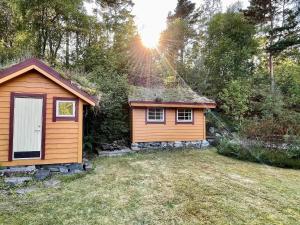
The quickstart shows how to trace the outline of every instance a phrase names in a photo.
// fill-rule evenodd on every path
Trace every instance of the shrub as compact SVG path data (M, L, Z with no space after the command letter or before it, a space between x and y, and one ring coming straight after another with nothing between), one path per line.
M223 155L228 156L242 160L246 160L248 161L262 163L279 167L294 168L300 169L300 149L299 145L290 145L286 149L272 148L265 148L262 144L258 142L254 144L245 144L240 141L236 141L225 139L221 139L217 147L218 153Z
M100 109L95 111L96 110L90 110L86 112L85 119L85 136L89 136L85 146L87 149L91 149L91 145L95 147L102 143L111 143L116 140L121 140L128 141L129 137L129 121L128 98L127 100L128 92L128 83L126 75L120 74L114 71L107 71L100 67L95 69L91 75L94 77L94 81L97 85L97 88L103 93L102 95Z

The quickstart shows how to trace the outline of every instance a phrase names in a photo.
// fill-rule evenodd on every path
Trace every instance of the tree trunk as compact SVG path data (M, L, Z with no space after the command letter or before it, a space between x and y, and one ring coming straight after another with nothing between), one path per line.
M275 87L275 83L274 70L273 59L273 55L270 51L269 56L269 71L271 83L271 89L272 93L274 93Z
M70 33L68 30L66 33L66 47L65 62L67 67L69 67L69 51L70 37Z
M275 87L274 67L273 62L273 53L271 49L270 48L269 57L269 72L271 83L271 92L274 93ZM269 46L271 47L273 45L274 39L274 13L275 12L271 11L270 22L271 27L269 28L271 29L270 31ZM272 9L272 4L271 7Z

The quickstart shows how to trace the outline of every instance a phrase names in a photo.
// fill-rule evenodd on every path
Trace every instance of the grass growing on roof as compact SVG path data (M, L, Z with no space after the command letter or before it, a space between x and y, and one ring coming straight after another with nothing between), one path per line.
M231 224L297 224L300 219L300 172L296 170L282 169L235 160L219 155L214 151L205 151L190 150L186 151L176 151L152 152L113 158L100 158L94 162L96 166L95 171L81 178L64 182L59 189L42 189L25 196L0 196L0 224L92 224Z
M152 101L173 102L179 102L200 103L213 103L214 101L202 96L200 96L194 92L191 88L187 86L169 87L164 88L162 87L157 88L151 87L153 88L148 88L140 86L131 86L130 89L129 97L129 101Z

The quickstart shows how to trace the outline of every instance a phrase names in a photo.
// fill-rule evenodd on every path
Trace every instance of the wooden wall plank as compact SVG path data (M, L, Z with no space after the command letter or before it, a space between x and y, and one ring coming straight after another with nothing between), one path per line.
M39 74L38 72L31 72L1 84L0 91L0 165L5 166L22 165L41 164L62 163L81 162L82 154L82 124L79 122L69 121L61 121L53 122L52 117L53 97L69 97L76 98L73 94L57 85L52 81ZM11 92L47 94L46 115L46 129L45 152L45 160L16 160L11 162L7 162L8 158L9 121L10 101L10 94ZM79 116L80 114L79 121L82 119L82 111L83 103L80 99Z
M133 127L132 136L132 142L139 142L172 141L189 141L204 140L204 114L203 109L194 109L194 124L176 124L175 120L176 110L177 109L169 108L166 111L166 124L146 124L145 119L145 108L132 108L132 129Z

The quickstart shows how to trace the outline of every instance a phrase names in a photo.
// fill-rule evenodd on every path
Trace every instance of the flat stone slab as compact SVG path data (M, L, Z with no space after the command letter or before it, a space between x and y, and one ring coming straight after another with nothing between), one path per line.
M59 180L53 179L49 179L51 180L48 180L44 182L44 186L47 188L58 188L60 185L61 181Z
M31 187L24 188L18 189L17 188L16 193L22 195L33 192L37 190L37 187L33 186Z
M13 167L0 170L0 173L31 173L35 171L36 169L36 167L34 166L23 166L21 167Z
M5 177L4 182L10 185L17 186L15 185L20 185L24 183L32 180L32 177L8 177L10 178L6 178Z
M40 180L44 180L48 177L50 176L50 170L48 169L39 169L35 174L35 179Z
M128 148L125 149L113 151L99 151L99 156L118 156L125 155L130 153L134 153L135 152Z

